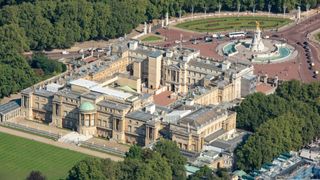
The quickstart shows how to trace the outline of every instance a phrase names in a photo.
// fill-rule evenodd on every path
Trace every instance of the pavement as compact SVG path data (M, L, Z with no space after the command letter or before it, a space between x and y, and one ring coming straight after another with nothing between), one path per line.
M12 135L21 137L27 139L32 140L43 143L58 147L60 148L67 149L85 154L96 157L106 159L104 158L109 158L114 161L121 161L124 159L123 158L109 154L99 152L84 148L73 145L60 142L52 140L42 137L35 135L30 134L15 130L7 128L0 126L0 132Z

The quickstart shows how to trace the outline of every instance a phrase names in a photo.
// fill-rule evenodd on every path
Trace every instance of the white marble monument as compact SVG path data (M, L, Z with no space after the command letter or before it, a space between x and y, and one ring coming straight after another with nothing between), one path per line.
M256 52L261 52L263 51L265 47L262 41L261 34L260 24L257 20L256 23L256 30L254 34L254 36L252 40L251 46L250 50L251 48L251 51Z

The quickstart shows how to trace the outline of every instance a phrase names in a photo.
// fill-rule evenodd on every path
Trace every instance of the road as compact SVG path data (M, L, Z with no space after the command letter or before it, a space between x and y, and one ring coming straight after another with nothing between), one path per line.
M28 139L51 145L61 148L67 149L89 155L105 159L105 158L109 158L114 161L119 161L123 160L123 158L113 155L91 150L86 148L79 147L75 145L68 144L56 141L42 137L35 135L30 134L15 130L7 128L0 126L0 132L1 132L12 135L17 136Z
M320 28L320 14L316 14L316 15L311 17L300 23L286 30L278 32L275 34L287 40L287 43L293 46L298 50L299 54L297 58L297 62L299 63L300 67L299 67L301 78L301 80L305 82L309 82L317 80L320 80L320 78L315 79L312 77L314 74L314 70L310 70L310 66L307 62L306 53L302 46L301 45L297 45L297 41L298 42L302 43L306 41L309 45L311 50L311 54L314 60L315 65L314 69L320 70L320 61L319 54L320 46L307 38L308 34Z

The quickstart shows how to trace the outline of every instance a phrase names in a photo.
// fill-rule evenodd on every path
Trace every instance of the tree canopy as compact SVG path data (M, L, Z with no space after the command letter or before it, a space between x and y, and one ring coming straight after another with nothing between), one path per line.
M135 179L147 180L151 179L158 180L186 179L184 165L186 164L186 160L184 158L180 153L178 148L175 143L168 140L160 140L156 146L162 148L156 148L153 150L147 149L143 149L137 146L132 146L126 154L124 161L120 162L114 162L109 159L104 160L92 158L83 160L75 165L69 172L68 179L108 179L137 180ZM172 154L168 155L167 153L171 150ZM176 173L182 176L177 177ZM177 160L177 163L172 161Z
M257 93L250 96L241 103L240 107L236 108L237 114L238 128L242 128L254 132L245 143L239 146L236 151L236 161L238 169L249 170L259 169L264 163L271 161L282 153L300 149L302 147L308 144L314 139L319 137L320 127L320 106L319 102L320 94L320 83L303 84L303 83L296 81L289 81L279 86L274 95L265 96L265 95Z

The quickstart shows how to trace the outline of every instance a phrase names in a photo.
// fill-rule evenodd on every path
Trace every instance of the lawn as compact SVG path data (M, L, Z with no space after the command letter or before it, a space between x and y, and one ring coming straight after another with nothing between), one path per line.
M38 170L42 172L49 180L52 179L56 180L66 177L69 169L77 162L89 156L76 152L56 147L49 145L26 139L2 133L0 133L0 179L9 180L16 180L24 179L28 175L31 170Z
M152 35L142 38L142 40L140 41L145 42L150 42L161 41L162 39L163 38L158 36Z
M262 29L268 29L277 28L285 25L293 21L292 20L288 19L273 17L254 17L247 16L243 17L230 17L212 18L202 19L184 22L176 25L178 28L190 30L200 32L214 32L233 31L246 30L251 29L255 29L256 27L256 22L257 20L260 24Z

